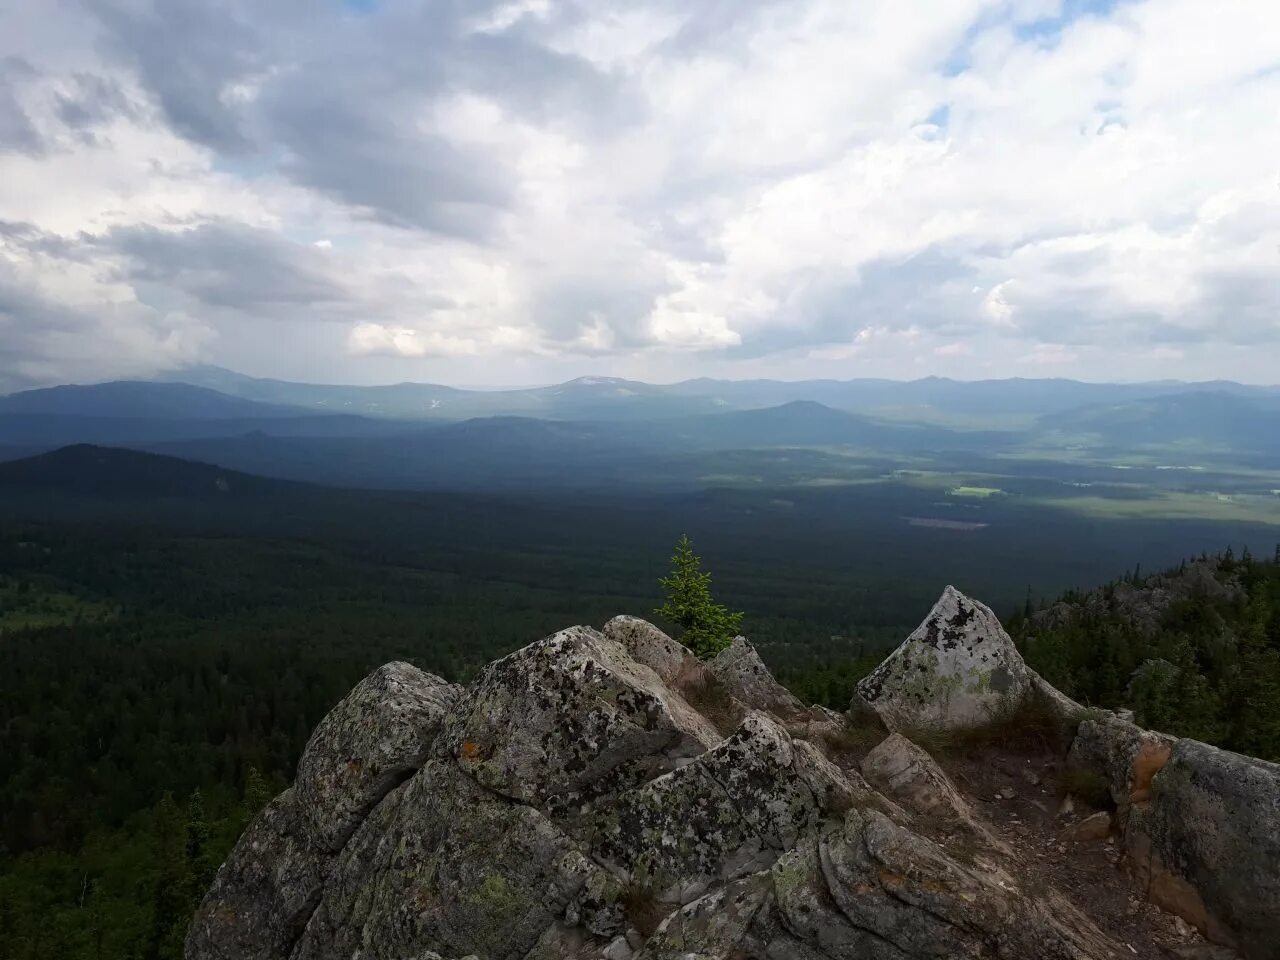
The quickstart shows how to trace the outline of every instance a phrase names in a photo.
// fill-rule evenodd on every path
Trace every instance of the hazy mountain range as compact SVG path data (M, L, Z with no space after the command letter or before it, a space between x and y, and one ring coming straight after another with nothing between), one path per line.
M794 469L798 458L856 454L902 462L942 454L989 457L1157 454L1175 464L1224 457L1266 468L1280 462L1280 389L1225 383L1094 384L1068 380L768 381L695 380L664 386L611 378L584 378L553 386L487 392L416 383L371 387L292 383L251 378L216 368L200 367L178 372L168 381L127 381L32 390L0 397L0 459L12 459L73 444L113 445L168 454L262 475L354 486L416 487L689 482L724 471L727 451L771 451L772 468Z

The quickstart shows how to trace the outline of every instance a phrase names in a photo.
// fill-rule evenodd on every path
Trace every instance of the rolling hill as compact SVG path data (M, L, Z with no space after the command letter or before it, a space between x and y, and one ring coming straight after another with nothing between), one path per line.
M1260 453L1280 453L1280 398L1241 395L1223 390L1182 393L1112 404L1091 405L1042 417L1038 422L1039 431L1074 438L1080 442L1117 448L1154 447L1200 448L1207 451L1250 450Z
M45 496L65 495L150 500L173 498L196 500L239 500L291 494L303 488L300 484L252 476L209 464L130 450L89 445L74 445L31 457L0 464L0 489L11 495L20 492Z

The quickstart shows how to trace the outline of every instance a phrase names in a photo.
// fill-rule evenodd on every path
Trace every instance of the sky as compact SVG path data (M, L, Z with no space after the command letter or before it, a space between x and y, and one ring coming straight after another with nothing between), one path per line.
M689 377L1073 377L1092 380L1209 379L1280 382L1280 5L1273 0L858 0L515 0L0 0L0 389L156 375L198 362L289 380L366 383L412 380L474 385L546 383L592 373L666 382Z

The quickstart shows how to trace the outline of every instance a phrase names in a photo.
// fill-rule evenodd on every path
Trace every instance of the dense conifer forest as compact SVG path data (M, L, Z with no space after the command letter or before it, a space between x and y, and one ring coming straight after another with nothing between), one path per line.
M831 500L802 501L771 515L769 496L706 495L675 512L658 500L551 502L412 498L290 488L218 508L181 500L40 500L40 510L9 497L0 516L0 960L175 959L191 908L249 817L286 783L314 724L370 668L397 658L461 682L488 661L570 623L601 623L619 611L653 615L676 535L691 526L720 598L734 610L777 674L806 700L844 708L856 681L913 628L958 566L970 568L961 584L1003 612L1034 665L1081 701L1104 706L1133 705L1144 723L1266 756L1280 754L1280 566L1245 553L1208 557L1157 577L1136 571L1095 593L1074 592L1051 604L1028 592L1018 550L930 529L901 533L901 521L875 506L825 516ZM1038 585L1076 576L1052 557L1032 572ZM1077 558L1101 535L1092 530L1071 552ZM1125 545L1107 540L1108 558ZM1057 533L1084 536L1064 522Z
M1068 593L1056 603L1038 611L1025 610L1009 624L1030 662L1054 685L1087 705L1132 708L1138 724L1280 762L1280 545L1273 556L1261 561L1247 550L1203 556L1151 577L1136 569L1097 591Z

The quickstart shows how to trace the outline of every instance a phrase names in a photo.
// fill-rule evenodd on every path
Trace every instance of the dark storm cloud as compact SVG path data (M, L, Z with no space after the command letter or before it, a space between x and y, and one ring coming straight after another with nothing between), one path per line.
M0 151L9 150L38 155L44 148L43 140L18 99L18 88L20 83L36 76L36 72L27 61L19 57L7 57L0 60Z
M123 256L122 278L139 285L154 284L183 292L206 306L250 311L279 306L333 305L346 302L350 296L332 276L334 270L323 262L325 253L310 246L291 242L275 233L229 222L209 222L184 231L161 230L151 227L117 228L94 243L99 250Z
M221 151L236 152L249 148L242 112L226 96L230 85L244 80L269 62L262 34L238 4L209 3L202 0L159 0L139 3L120 0L83 0L87 8L100 19L111 49L135 68L142 83L157 100L170 125L183 136Z
M87 0L107 28L113 46L129 60L176 132L231 157L257 154L293 180L383 223L472 238L487 236L512 198L509 164L518 158L499 156L486 146L455 143L431 130L430 106L462 90L483 94L531 119L598 126L638 112L639 106L618 83L577 57L552 51L516 30L493 34L472 30L500 3L404 3L359 13L292 2L265 6L188 0L125 4L116 0Z

